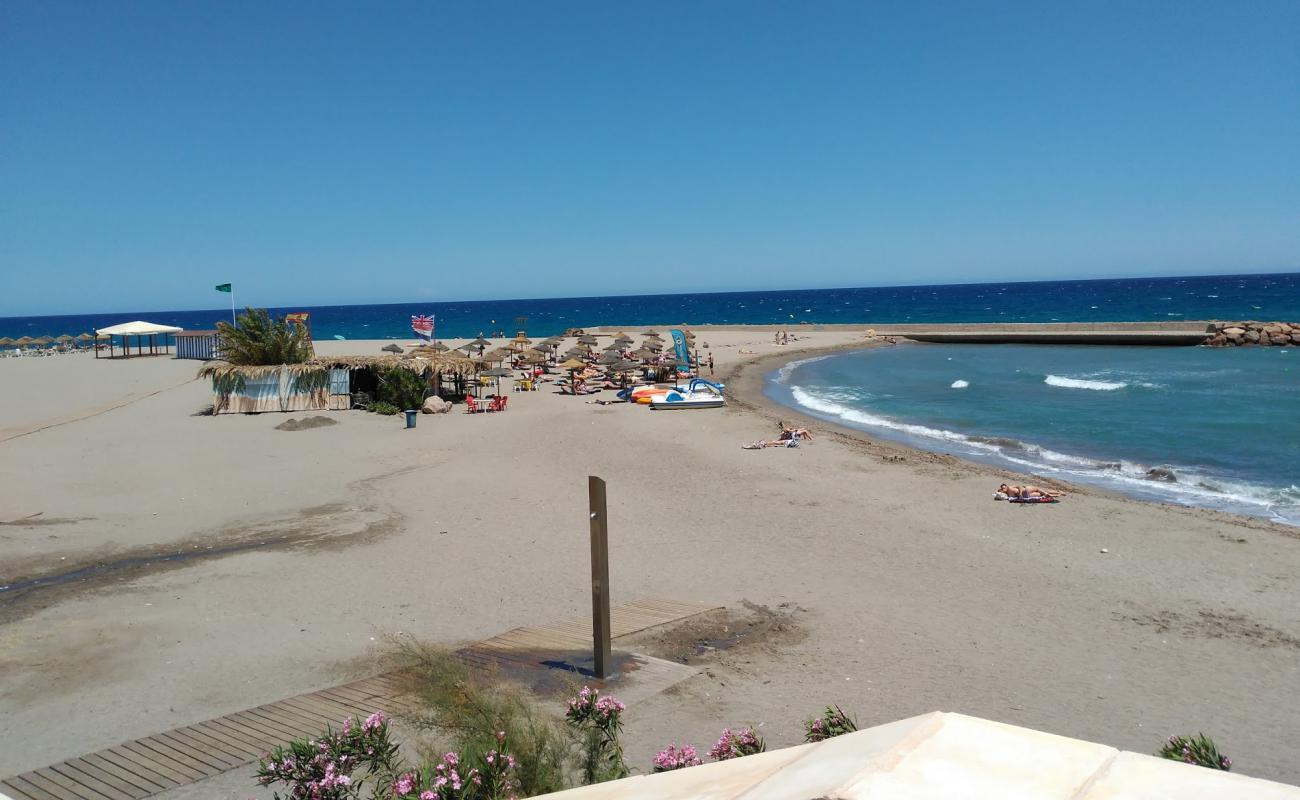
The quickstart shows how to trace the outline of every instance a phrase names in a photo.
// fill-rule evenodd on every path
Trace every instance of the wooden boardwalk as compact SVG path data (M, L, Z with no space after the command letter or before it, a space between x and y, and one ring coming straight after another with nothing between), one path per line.
M19 800L137 800L248 765L279 743L319 734L329 726L337 728L345 717L363 718L376 710L399 713L407 708L393 675L380 675L264 705L140 739L0 780L0 794ZM591 649L591 620L583 618L532 628L517 628L457 651L470 665L503 667L539 673L552 672L547 666L566 667ZM663 599L647 599L611 607L612 636L616 638L720 608L711 604ZM627 669L647 673L671 668L654 659L627 655L622 662Z

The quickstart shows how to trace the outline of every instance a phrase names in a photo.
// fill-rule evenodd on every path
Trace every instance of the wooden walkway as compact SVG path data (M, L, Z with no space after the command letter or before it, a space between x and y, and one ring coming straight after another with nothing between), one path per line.
M137 800L248 765L275 746L293 739L318 735L329 726L337 728L345 717L362 718L375 711L400 712L408 708L392 675L381 675L271 703L140 739L0 780L0 794L18 800ZM591 648L591 620L583 618L532 628L517 628L457 652L470 665L529 667L562 663ZM616 638L720 608L712 604L661 599L647 599L611 607L612 636ZM639 657L627 659L628 669L654 670L656 660Z

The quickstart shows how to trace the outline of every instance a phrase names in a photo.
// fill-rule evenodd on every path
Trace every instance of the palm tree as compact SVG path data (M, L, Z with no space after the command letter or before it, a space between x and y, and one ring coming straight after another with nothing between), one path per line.
M238 327L222 322L217 323L218 346L222 359L231 364L244 366L259 365L294 364L306 362L313 354L311 343L304 327L286 322L283 318L275 319L263 308L248 308L240 315Z

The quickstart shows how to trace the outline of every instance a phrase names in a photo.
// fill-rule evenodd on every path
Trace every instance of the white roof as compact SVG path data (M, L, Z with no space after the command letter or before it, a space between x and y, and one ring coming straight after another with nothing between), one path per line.
M1256 779L958 714L934 712L823 741L664 773L641 775L543 796L557 800L808 800L950 800L954 798L1000 800L1222 800L1300 800L1300 787Z
M177 333L183 330L179 327L163 325L142 321L132 321L96 330L98 335L115 335L128 336Z

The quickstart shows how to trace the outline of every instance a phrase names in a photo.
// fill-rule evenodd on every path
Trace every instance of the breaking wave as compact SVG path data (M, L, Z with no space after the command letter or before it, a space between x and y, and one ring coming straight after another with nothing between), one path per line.
M1149 499L1267 516L1292 524L1300 524L1300 486L1269 487L1224 478L1194 467L1159 464L1149 465L1123 461L1110 461L1055 451L1033 443L1010 437L971 435L898 420L839 402L850 398L834 392L828 396L795 384L789 388L793 402L807 410L854 426L867 428L921 447L959 453L986 460L1012 464L1027 471L1106 486Z
M1086 389L1100 391L1113 391L1125 388L1129 384L1125 382L1106 381L1072 378L1048 374L1044 380L1045 384L1062 388Z
M961 389L968 388L970 385L968 381L959 379L955 381L951 384L950 388L957 389Z

